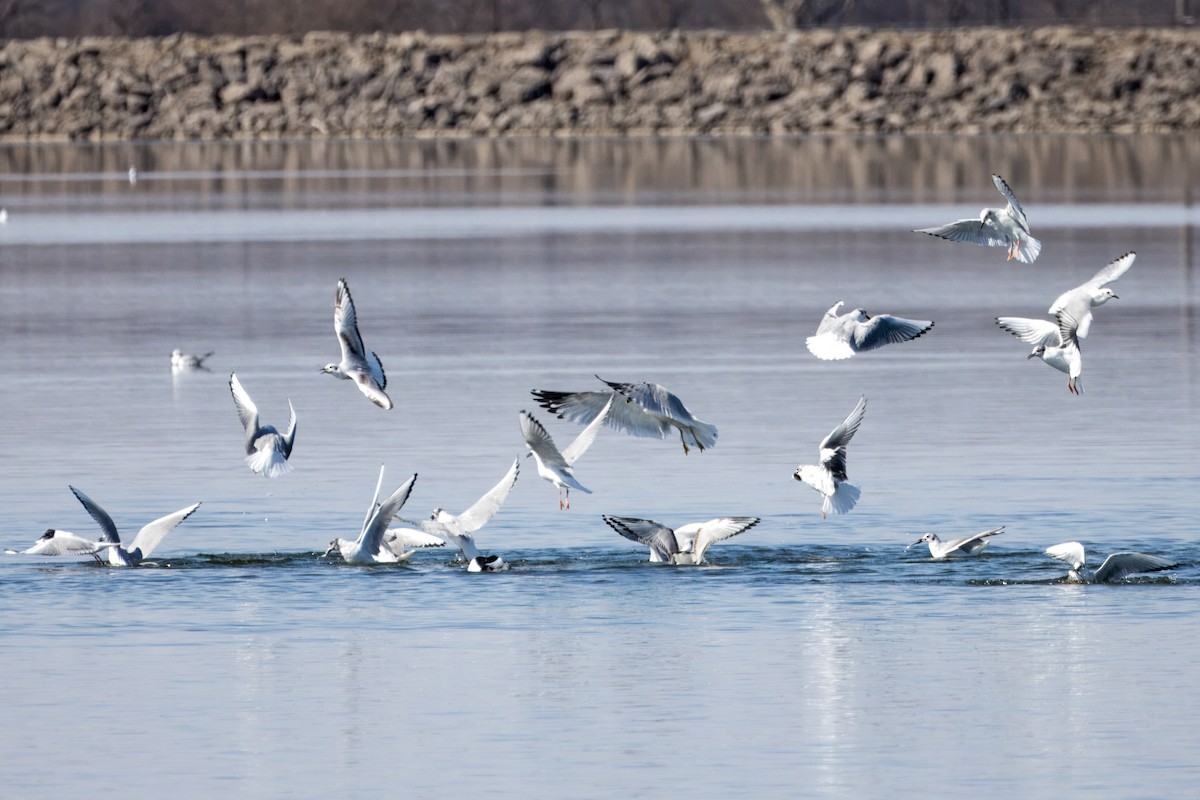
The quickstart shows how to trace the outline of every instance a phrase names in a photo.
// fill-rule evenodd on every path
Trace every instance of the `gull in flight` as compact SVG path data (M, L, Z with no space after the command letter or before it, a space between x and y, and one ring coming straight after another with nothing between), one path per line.
M650 551L649 562L679 565L697 565L702 563L705 552L711 544L733 537L757 525L761 519L756 517L733 517L719 518L697 523L690 523L673 530L655 521L636 518L604 516L603 520L621 536L649 547Z
M53 555L92 555L101 564L106 560L112 566L136 566L149 557L165 536L169 532L187 518L199 507L198 503L157 519L142 527L128 546L122 545L117 527L108 513L80 490L70 485L71 491L101 528L101 537L99 541L90 541L70 532L51 529L46 531L34 546L22 552L26 554Z
M1080 345L1077 335L1078 322L1066 311L1062 309L1057 316L1057 324L1045 320L1011 317L997 317L996 321L999 326L1021 340L1035 346L1026 359L1039 358L1052 367L1068 375L1068 389L1072 393L1080 396L1083 392L1081 375L1082 361Z
M1109 299L1120 299L1107 285L1117 280L1131 268L1136 257L1136 253L1131 251L1111 262L1100 270L1088 281L1060 295L1048 309L1051 314L1057 315L1063 312L1078 321L1077 338L1082 339L1087 337L1093 317L1092 309L1106 303Z
M558 488L560 510L569 509L569 492L573 488L591 495L591 490L579 483L572 472L574 464L592 444L608 415L617 395L609 394L607 402L599 414L593 419L567 448L560 452L543 425L527 411L523 410L519 413L519 421L522 434L529 448L528 456L534 457L539 476Z
M560 418L583 424L589 423L607 406L610 399L615 399L604 421L609 427L635 436L665 439L674 429L679 432L685 455L693 446L702 451L715 446L718 428L695 417L678 397L661 385L650 383L624 383L610 382L595 376L610 387L610 391L563 392L533 389L532 395L539 404Z
M498 483L466 510L454 516L442 508L436 508L429 520L413 521L398 517L397 522L409 527L393 528L391 532L403 540L401 546L432 546L423 542L435 541L439 545L449 542L459 549L471 572L488 571L484 568L487 563L499 563L493 570L503 568L503 561L497 557L480 557L472 536L495 516L511 492L518 478L520 460L518 456ZM395 553L397 546L389 540L388 544ZM473 566L471 562L477 559L479 563Z
M908 341L919 337L934 327L934 322L904 319L885 314L872 317L860 307L839 316L839 311L845 302L840 301L827 311L819 325L816 334L806 339L806 345L812 354L824 360L837 360L849 358L859 352L877 349L887 344Z
M331 555L336 549L345 561L352 564L395 563L402 561L384 541L390 523L408 499L417 478L416 472L381 503L377 500L385 471L382 466L375 492L359 535L355 540L336 538L331 541L323 557Z
M944 225L914 231L925 233L952 241L971 243L984 246L1006 246L1008 250L1008 260L1016 259L1024 263L1033 263L1039 255L1042 246L1040 241L1031 236L1027 218L1021 206L1004 180L998 175L992 174L992 181L1008 202L1004 209L984 208L977 219L963 219Z
M860 488L847 482L846 457L846 448L856 432L864 417L867 400L864 395L847 418L824 438L819 445L819 465L801 465L795 471L793 477L807 484L822 494L821 515L823 519L830 513L847 513L854 507L860 496Z
M952 556L973 556L978 555L989 545L989 538L1004 532L1004 525L996 528L978 533L971 536L942 541L935 533L927 533L908 547L912 547L923 542L928 543L930 554L935 559L942 559Z
M1109 555L1097 570L1093 571L1085 568L1085 553L1083 545L1078 542L1068 542L1049 547L1044 551L1047 555L1072 565L1067 577L1068 582L1097 583L1105 583L1118 582L1131 575L1174 568L1177 563L1161 557L1137 552L1120 552Z
M339 363L331 363L324 366L321 371L345 380L353 380L363 394L376 405L386 410L394 406L385 391L387 379L378 356L372 351L366 350L359 332L354 304L344 277L338 281L334 308L334 327L341 349L341 359Z
M246 433L246 464L255 472L271 478L290 472L292 468L288 460L292 451L296 430L296 414L289 398L290 420L287 433L282 435L273 425L260 425L257 407L241 385L235 373L231 373L230 387L237 411Z
M214 351L210 351L202 355L186 354L177 348L173 350L171 358L171 366L173 371L177 372L195 370L207 370L203 362L214 354Z

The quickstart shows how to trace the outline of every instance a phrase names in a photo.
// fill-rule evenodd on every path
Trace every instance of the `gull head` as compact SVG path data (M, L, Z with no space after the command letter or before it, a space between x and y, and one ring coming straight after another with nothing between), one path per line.
M1095 305L1101 305L1112 299L1119 299L1119 296L1115 294L1111 288L1104 288L1097 292L1093 301Z
M335 374L339 373L339 365L334 363L330 363L322 367L320 371L323 373L328 373Z
M855 316L855 321L862 323L870 320L871 319L870 315L866 313L864 309L858 308L852 312Z
M330 542L328 547L322 556L323 558L331 555L335 551L341 552L341 544L342 540L339 538L335 538Z
M1042 344L1038 344L1027 357L1027 360L1031 359L1044 357L1046 350L1046 346Z
M432 513L430 519L437 522L444 523L449 522L453 517L442 508L438 506Z
M981 229L989 222L997 223L998 219L996 209L986 208L980 211L980 225Z
M926 533L919 539L908 546L909 547L915 546L924 543L935 543L940 541L939 537L935 534L930 532L931 533Z
M54 529L47 529L38 539L37 541L43 541L52 539L57 535L58 531Z

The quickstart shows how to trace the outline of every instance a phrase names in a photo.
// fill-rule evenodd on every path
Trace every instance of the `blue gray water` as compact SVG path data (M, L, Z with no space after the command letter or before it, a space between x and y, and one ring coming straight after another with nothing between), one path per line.
M0 558L0 665L8 684L0 733L0 796L431 796L480 792L503 797L1056 796L1069 789L1100 797L1183 796L1197 784L1199 506L1196 227L1187 171L1197 145L1168 137L635 142L381 143L13 147L1 148L0 329L4 332L0 547L25 548L48 526L95 534L69 483L107 507L123 532L199 500L202 508L166 538L149 567L116 571L80 559ZM407 566L350 567L319 558L330 538L356 534L383 463L386 489L419 472L408 514L463 509L497 481L523 448L516 412L530 408L564 445L579 429L535 408L529 390L596 388L594 376L664 383L721 432L716 449L685 456L677 443L602 434L576 470L593 495L573 494L569 512L526 460L515 492L478 541L514 564L507 574L468 575L442 550L420 551ZM1055 296L1130 249L1139 257L1084 342L1084 397L992 322L995 315L1041 316ZM601 514L650 517L674 525L722 515L760 515L759 527L710 549L707 568L660 568L603 524ZM1004 254L909 233L997 202L989 172L1008 178L1046 247L1036 265L1005 264ZM929 336L837 364L816 361L802 343L835 301L937 322ZM335 282L344 275L354 292L364 338L383 360L396 410L385 413L318 368L338 355L330 321ZM848 461L863 498L851 515L820 520L818 495L790 478L863 393L870 403ZM235 370L268 422L285 423L289 397L299 416L293 474L270 482L247 471L227 379ZM1063 540L1084 541L1092 558L1137 548L1180 560L1180 569L1114 586L1065 585L1065 567L1039 551ZM927 530L951 537L1005 524L984 558L937 563L909 544ZM171 348L214 352L210 371L171 376Z

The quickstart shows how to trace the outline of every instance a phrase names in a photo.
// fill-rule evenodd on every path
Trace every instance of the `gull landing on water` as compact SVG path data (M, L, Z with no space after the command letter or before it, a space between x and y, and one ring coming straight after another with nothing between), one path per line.
M326 557L337 551L348 564L396 563L402 561L384 542L385 535L393 519L408 499L417 478L416 472L382 502L377 502L384 473L382 465L373 498L359 535L356 540L337 538L332 540L322 557Z
M977 219L963 219L942 226L915 230L952 241L970 243L985 246L1006 246L1008 251L1007 260L1015 259L1023 263L1033 263L1040 253L1042 243L1031 235L1027 218L1021 206L1004 180L998 175L993 174L992 179L995 186L1005 197L1008 202L1004 209L984 208Z
M215 351L210 351L202 355L186 354L177 348L173 350L171 358L171 367L174 372L179 372L195 370L207 370L203 362L214 354Z
M106 549L120 546L115 542L93 541L70 532L48 528L32 547L21 551L6 549L6 554L24 554L50 556L77 555L89 555L94 557L98 563L105 563L101 555Z
M292 451L296 430L296 414L289 398L290 421L287 433L281 435L273 425L259 425L259 415L256 406L238 380L235 373L231 373L230 388L240 420L245 430L247 455L245 461L252 471L273 478L290 472L292 468L288 460Z
M338 281L334 308L334 327L341 349L341 362L326 364L321 371L344 380L352 380L366 397L379 407L389 411L394 405L385 392L387 381L381 362L375 352L366 350L358 328L355 307L344 277Z
M997 317L996 321L999 326L1023 341L1035 346L1026 359L1039 358L1052 367L1068 375L1068 390L1075 395L1081 395L1083 391L1081 376L1082 360L1080 345L1077 335L1078 323L1064 310L1058 313L1057 324L1044 320L1009 317Z
M800 465L792 476L817 490L823 497L821 515L823 519L830 513L847 513L854 507L860 496L860 488L847 482L848 478L846 466L846 448L863 420L867 400L864 395L848 417L819 443L819 465Z
M690 523L673 530L655 521L635 518L604 516L604 521L623 537L650 547L649 561L655 563L669 563L677 565L697 565L703 562L704 553L711 544L733 537L755 526L760 522L760 518L752 517L719 518L697 523Z
M534 458L539 476L557 487L559 495L559 509L565 510L570 508L569 491L573 488L591 495L591 490L580 484L573 474L573 465L593 443L608 415L617 395L613 394L600 412L584 429L566 449L560 452L543 425L527 411L523 410L519 413L519 423L522 434L529 448L529 455Z
M979 555L987 546L989 537L1000 534L1004 531L1004 526L978 533L971 536L942 541L935 533L927 533L908 547L912 547L922 543L928 543L930 554L935 559L942 559L952 556L972 556Z
M930 321L904 319L885 314L871 317L861 307L839 316L839 309L844 305L844 301L840 301L827 311L820 324L815 335L806 339L806 346L813 355L825 360L837 360L849 358L859 352L877 349L887 344L908 341L919 337L934 327L934 322Z
M1131 268L1136 257L1136 253L1131 251L1111 262L1100 270L1088 281L1060 295L1049 308L1049 312L1057 316L1064 312L1074 319L1078 321L1077 338L1082 339L1087 337L1093 317L1092 309L1105 303L1109 300L1120 298L1106 285L1117 280Z
M1118 582L1131 575L1164 570L1176 567L1177 563L1161 557L1137 552L1120 552L1109 555L1095 572L1085 568L1085 551L1083 545L1078 542L1068 542L1049 547L1045 550L1045 554L1072 565L1067 577L1068 582L1089 583L1105 583Z

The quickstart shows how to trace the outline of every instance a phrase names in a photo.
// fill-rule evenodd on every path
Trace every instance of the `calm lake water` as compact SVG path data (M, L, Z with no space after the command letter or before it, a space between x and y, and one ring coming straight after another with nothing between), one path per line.
M141 569L113 570L82 559L0 557L0 664L8 683L0 733L0 797L369 797L914 797L1185 797L1198 784L1200 542L1197 208L1190 195L1200 143L1167 137L301 143L0 147L0 300L3 306L0 547L24 549L50 526L94 537L97 528L66 487L77 486L109 510L126 537L155 516L203 502ZM678 444L603 432L576 469L594 495L574 494L567 512L527 460L513 495L477 541L514 564L507 574L467 575L447 551L423 550L406 566L352 567L319 557L331 537L356 535L382 463L387 490L420 473L406 515L467 508L524 452L516 414L529 408L564 446L580 429L535 407L530 389L597 389L595 376L665 384L721 433L715 449L685 456ZM1084 396L993 323L996 315L1040 317L1054 298L1129 249L1139 254L1084 342ZM759 527L712 548L703 569L661 568L602 523L601 514L649 517L674 526L724 515L762 516ZM812 358L803 343L835 301L937 323L924 338L834 364ZM1008 178L1045 247L1036 265L1005 263L1003 250L958 245L909 232L999 205L989 173ZM396 409L385 413L318 369L337 355L330 310L337 278L349 280L366 344L381 355ZM848 457L863 499L850 514L821 521L819 496L790 476L865 393L869 408ZM299 418L293 473L271 482L248 472L227 378L235 370L267 422L285 424L290 398ZM1079 539L1097 565L1108 552L1134 548L1179 560L1179 569L1113 586L1071 586L1045 546ZM927 530L954 537L1005 524L984 558L938 563L910 544ZM208 371L171 375L172 348L214 353Z

